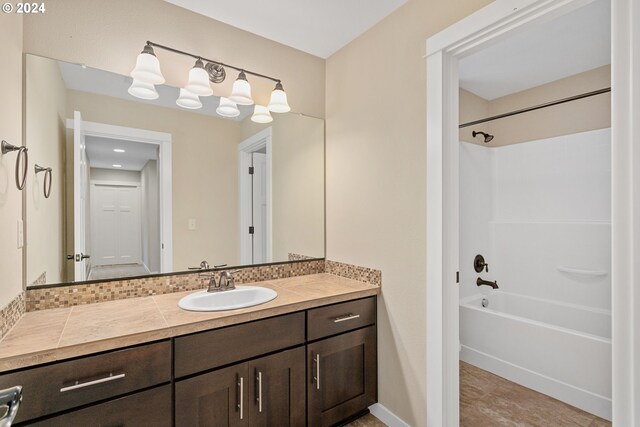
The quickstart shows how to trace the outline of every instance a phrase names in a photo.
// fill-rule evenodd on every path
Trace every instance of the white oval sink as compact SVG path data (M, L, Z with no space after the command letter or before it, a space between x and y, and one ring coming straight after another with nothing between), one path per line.
M249 307L265 303L272 300L277 297L277 292L271 289L255 286L237 286L232 290L213 292L201 291L193 293L184 297L179 301L178 306L184 310L195 311L220 311L237 309Z

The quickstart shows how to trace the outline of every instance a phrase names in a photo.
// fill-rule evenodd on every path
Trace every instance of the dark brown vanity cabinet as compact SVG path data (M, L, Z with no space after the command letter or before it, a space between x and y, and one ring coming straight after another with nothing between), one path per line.
M327 335L353 327L361 327L363 323L372 325L307 344L307 370L308 374L307 393L308 426L330 426L364 411L377 401L377 344L375 321L375 298L369 298L321 308L309 311L308 330L322 330ZM313 318L323 326L313 325Z
M305 384L304 347L293 349L196 376L176 383L175 389L176 427L206 426L305 426Z
M0 374L0 388L23 385L23 402L18 412L17 425L60 426L273 426L329 426L343 421L364 411L376 401L376 301L374 296L173 338Z

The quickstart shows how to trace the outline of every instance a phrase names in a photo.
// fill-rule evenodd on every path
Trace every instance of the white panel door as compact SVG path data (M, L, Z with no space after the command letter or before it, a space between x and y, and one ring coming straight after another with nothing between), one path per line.
M267 190L266 167L266 154L252 152L254 171L252 189L252 210L254 231L253 238L253 264L271 262L267 258Z
M142 243L140 187L134 187L99 185L92 185L92 212L91 216L92 224L92 238L93 265L105 265L134 264L141 263L141 249Z

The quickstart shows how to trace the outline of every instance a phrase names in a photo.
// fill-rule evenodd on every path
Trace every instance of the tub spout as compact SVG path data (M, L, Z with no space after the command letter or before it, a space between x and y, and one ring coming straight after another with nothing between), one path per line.
M497 281L488 281L484 280L479 277L478 278L476 282L477 286L481 286L484 285L492 287L494 289L498 289Z

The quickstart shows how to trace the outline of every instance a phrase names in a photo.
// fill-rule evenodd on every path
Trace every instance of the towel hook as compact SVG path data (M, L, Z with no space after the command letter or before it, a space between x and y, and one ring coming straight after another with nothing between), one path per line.
M28 167L28 148L24 146L19 147L11 144L4 140L2 140L1 145L1 152L3 155L14 151L18 151L18 154L16 162L15 175L15 179L16 185L19 190L23 190L25 186L26 182ZM20 177L20 171L22 168L22 177ZM24 162L20 161L24 156ZM25 163L24 164L21 169L21 163Z
M44 194L45 198L49 198L51 193L52 177L52 168L48 167L42 167L35 163L35 173L37 174L41 172L45 172L43 186Z

